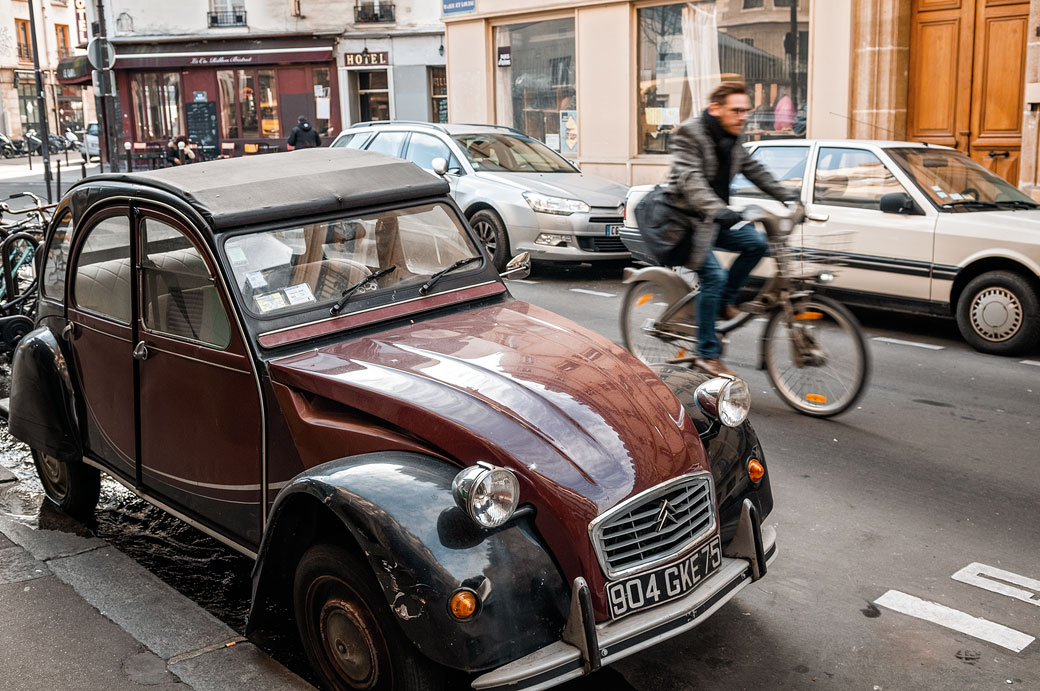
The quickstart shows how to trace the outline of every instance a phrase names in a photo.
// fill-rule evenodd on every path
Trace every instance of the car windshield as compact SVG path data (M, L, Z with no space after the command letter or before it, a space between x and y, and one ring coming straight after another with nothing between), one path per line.
M1033 208L1037 206L1030 197L965 155L957 151L942 149L908 147L888 149L889 154L931 200L944 211L962 211L991 210L995 208Z
M384 274L359 286L343 309L344 314L359 304L372 304L363 299L367 293L384 295L391 301L399 288L414 286L416 290L432 275L462 259L482 256L453 212L443 204L428 204L408 208L330 220L231 237L225 242L224 251L243 302L253 314L262 317L280 316L296 311L303 313L317 307L335 305L345 291L369 276L387 270Z
M529 137L497 133L456 135L453 138L460 146L476 171L533 173L575 173L575 169L566 159L542 143Z

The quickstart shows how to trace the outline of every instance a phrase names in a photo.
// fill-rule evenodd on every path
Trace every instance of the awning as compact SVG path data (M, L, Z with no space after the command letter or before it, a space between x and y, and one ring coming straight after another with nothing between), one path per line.
M204 40L188 42L116 44L116 58L115 69L141 69L173 67L230 67L269 64L327 62L333 59L334 47L331 39L294 38L290 39L236 40Z
M85 55L76 55L67 57L60 60L57 69L57 81L61 84L79 84L91 82L92 68L89 62L87 56Z

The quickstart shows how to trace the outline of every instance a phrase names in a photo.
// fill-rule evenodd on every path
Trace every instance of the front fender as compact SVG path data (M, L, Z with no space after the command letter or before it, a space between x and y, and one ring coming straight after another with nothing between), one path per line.
M569 605L569 590L557 566L534 527L531 516L522 517L497 530L481 530L454 503L450 485L459 468L417 453L381 452L340 459L311 468L292 480L275 501L253 573L254 594L246 634L264 627L280 590L291 586L296 560L309 545L321 540L350 537L366 558L401 629L425 655L439 664L469 672L491 669L560 639ZM448 597L460 587L469 587L485 595L478 616L467 622L458 622L448 611Z
M58 339L48 327L40 327L25 335L16 347L12 360L9 428L12 435L32 448L68 462L78 462L83 455L74 395L74 390L66 360L61 350Z

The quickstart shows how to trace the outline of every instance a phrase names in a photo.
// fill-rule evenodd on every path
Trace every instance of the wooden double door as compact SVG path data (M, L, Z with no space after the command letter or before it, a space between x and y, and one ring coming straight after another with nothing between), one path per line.
M955 147L1016 186L1018 182L1024 102L1024 80L1030 2L1020 0L912 0L908 113L908 135L910 139Z

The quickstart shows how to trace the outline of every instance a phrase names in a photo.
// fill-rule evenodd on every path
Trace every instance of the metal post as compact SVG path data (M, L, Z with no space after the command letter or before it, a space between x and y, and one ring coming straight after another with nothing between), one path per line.
M61 163L60 159L56 161L56 195L60 200L61 196Z
M132 172L132 156L130 144L128 141L125 146L126 158L126 172Z
M44 165L44 177L48 204L52 201L50 158L49 151L49 127L47 117L47 108L42 76L39 63L39 54L38 50L34 8L35 0L29 0L28 4L30 25L31 39L37 96L37 107L39 111L41 144L41 153Z
M793 109L797 118L798 106L798 56L799 42L797 12L798 4L798 0L792 0L790 8L790 33L792 38L791 42L790 61L791 100Z
M121 120L117 118L113 112L114 104L111 97L103 92L101 97L102 111L100 115L102 130L104 132L105 148L111 172L116 172L118 166L117 161L118 156L117 137L113 136L117 126L121 126ZM103 5L103 0L96 0L96 8L99 36L107 36L105 11ZM100 172L104 172L104 156L101 156ZM114 73L112 77L114 83Z
M84 143L84 150L81 161L81 179L86 177L87 154L85 150L85 141Z

